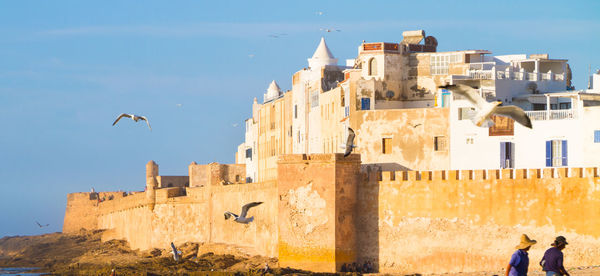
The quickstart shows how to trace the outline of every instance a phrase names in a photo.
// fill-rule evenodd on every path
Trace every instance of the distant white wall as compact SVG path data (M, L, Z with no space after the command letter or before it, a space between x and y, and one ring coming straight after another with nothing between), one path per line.
M593 130L600 130L600 108L592 107L586 108L580 119L549 120L532 120L533 129L529 129L515 122L514 136L489 136L489 129L475 126L471 120L458 120L458 107L472 107L469 103L463 100L452 101L450 116L450 149L451 169L500 169L500 142L513 142L515 147L513 160L515 168L541 168L546 167L546 152L545 143L549 140L567 140L568 167L579 167L598 166L600 162L600 144L593 144Z

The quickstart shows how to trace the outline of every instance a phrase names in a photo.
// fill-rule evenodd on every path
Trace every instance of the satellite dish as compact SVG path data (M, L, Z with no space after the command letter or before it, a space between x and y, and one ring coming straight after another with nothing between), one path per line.
M394 97L395 93L393 91L389 90L386 92L386 98L390 99Z
M534 82L529 82L528 84L527 82L526 88L530 93L534 94L538 94L540 92L537 89L537 84Z
M427 36L425 39L425 45L430 45L436 47L438 46L438 42L436 38L432 36Z

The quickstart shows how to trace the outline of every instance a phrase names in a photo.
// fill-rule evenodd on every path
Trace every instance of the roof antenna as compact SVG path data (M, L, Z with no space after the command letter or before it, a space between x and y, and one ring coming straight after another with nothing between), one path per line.
M591 82L592 78L591 71L591 64L588 64L588 85L587 89L591 89Z

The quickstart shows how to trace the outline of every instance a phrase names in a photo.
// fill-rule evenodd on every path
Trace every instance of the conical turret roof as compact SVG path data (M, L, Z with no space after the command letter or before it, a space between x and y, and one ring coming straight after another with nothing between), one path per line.
M329 49L326 43L324 38L322 37L318 46L312 57L313 58L308 59L309 67L313 68L317 68L328 65L337 65L337 59L333 55Z
M335 59L335 58L328 47L325 41L324 37L322 37L318 46L312 57L312 59Z
M281 94L281 90L275 80L273 80L270 84L267 90L267 93L264 94L264 102L266 102L279 97Z

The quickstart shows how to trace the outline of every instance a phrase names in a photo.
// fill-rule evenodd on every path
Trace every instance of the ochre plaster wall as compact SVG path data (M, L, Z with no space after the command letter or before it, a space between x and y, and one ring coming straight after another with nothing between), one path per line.
M277 189L275 182L262 183L222 185L188 188L173 188L155 189L155 201L152 205L145 193L139 193L129 196L99 203L89 199L89 193L69 194L64 231L74 231L84 227L90 229L108 229L102 239L127 239L132 247L137 249L168 248L171 242L178 244L186 242L233 244L247 248L249 253L277 257L277 199L276 201ZM224 211L231 211L239 215L243 204L259 200L265 203L250 210L249 215L255 216L255 221L249 225L240 224L224 219ZM90 214L80 219L81 214Z
M356 134L355 143L357 147L353 152L360 153L363 165L369 164L378 166L385 171L424 169L429 170L449 169L450 162L448 149L449 145L449 108L421 108L417 109L356 111L350 118L352 127ZM434 140L435 136L446 137L446 149L437 151L434 148ZM383 154L382 149L382 138L391 138L391 153Z
M401 273L426 273L482 271L500 270L506 266L519 241L520 235L525 233L539 242L529 251L531 264L536 264L557 235L564 235L570 243L564 251L566 266L595 265L600 258L600 182L597 169L561 169L518 170L407 172L373 172L359 187L358 228L359 260L372 260L376 262L380 272ZM530 270L538 270L538 265L530 265Z
M278 164L279 222L279 266L299 267L314 271L333 272L338 271L343 263L350 263L356 260L355 227L353 216L356 203L356 189L359 180L360 162L360 155L351 155L345 158L340 154L314 154L310 155L290 155L280 156Z
M123 192L99 193L100 197L113 195L114 199L100 202L88 193L69 194L63 232L77 232L80 228L108 229L103 239L119 238L128 240L134 249L167 248L171 242L225 243L247 248L248 253L279 257L280 265L319 271L338 271L342 263L372 260L380 273L427 273L483 271L495 271L505 267L521 234L525 233L539 242L530 251L531 263L537 263L556 235L566 236L569 244L565 250L565 262L569 267L597 265L600 255L600 168L568 168L519 170L406 171L360 173L360 156L354 155L344 158L339 154L280 156L277 182L224 185L208 185L203 187L155 189L123 197ZM242 205L254 201L264 201L262 205L252 208L249 215L256 217L253 223L246 225L224 220L223 213L228 210L239 214Z

